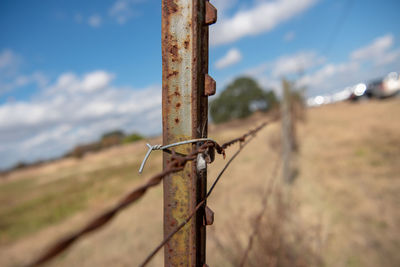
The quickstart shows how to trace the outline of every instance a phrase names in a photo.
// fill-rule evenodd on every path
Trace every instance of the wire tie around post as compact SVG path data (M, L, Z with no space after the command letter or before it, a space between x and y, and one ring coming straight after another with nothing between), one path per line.
M193 139L170 144L163 146L159 144L157 145L153 145L153 146L147 143L148 150L143 160L139 169L139 173L141 174L144 168L146 162L150 155L153 150L164 150L173 147L187 144L194 143L210 141L216 144L218 143L212 139L208 138L201 138L199 139Z

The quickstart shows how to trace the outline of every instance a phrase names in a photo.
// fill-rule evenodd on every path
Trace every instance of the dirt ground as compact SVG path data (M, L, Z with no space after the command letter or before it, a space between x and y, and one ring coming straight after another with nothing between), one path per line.
M299 228L305 226L306 231L315 231L318 237L310 240L322 259L322 266L400 266L400 208L400 99L354 103L342 103L308 109L306 123L299 125L300 152L298 157L299 175L289 190L297 210L295 219ZM82 159L64 159L47 165L15 172L0 179L0 266L21 266L25 264L52 242L84 224L87 220L114 203L123 194L143 182L152 174L161 170L161 152L154 152L142 176L137 175L138 166L146 151L145 142L137 142L86 156ZM276 144L279 139L280 126L276 123L266 128L247 146L225 174L208 201L210 207L215 213L215 222L207 230L207 263L211 266L230 266L229 254L222 252L231 250L233 232L237 241L245 246L253 220L260 207L261 192L272 177L272 171L278 160L279 153ZM48 266L137 266L162 239L162 188L160 186L149 191L142 200L128 208L103 229L83 239ZM267 118L257 115L248 120L210 127L210 137L223 142L239 135L254 127ZM211 183L226 161L219 157L209 168L208 178ZM162 266L162 251L153 260L149 266ZM227 158L234 154L234 147L227 151ZM159 138L149 140L153 144L161 143Z

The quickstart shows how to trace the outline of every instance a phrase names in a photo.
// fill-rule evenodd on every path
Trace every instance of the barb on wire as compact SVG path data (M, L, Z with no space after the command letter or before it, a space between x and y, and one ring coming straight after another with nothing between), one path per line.
M267 125L277 120L278 118L279 117L275 117L270 120L271 121L266 121L256 128L250 131L239 137L229 141L221 145L221 149L225 149L234 144L238 142L243 142L249 136L253 135L259 131Z
M210 196L214 189L216 185L219 181L221 177L226 170L233 161L239 154L243 149L255 136L255 132L254 132L251 137L250 139L242 141L242 144L232 157L229 160L225 165L216 178L213 183L206 195L205 198L198 203L195 208L185 220L181 223L170 233L164 239L146 258L139 266L142 267L146 266L162 247L180 230L186 225L201 207L205 204L208 197Z
M212 142L217 145L218 145L218 143L212 139L208 138L202 138L198 139L195 139L187 140L166 145L163 146L159 144L157 145L153 145L153 146L147 143L148 150L143 160L139 169L139 173L142 173L143 170L146 162L148 158L153 150L164 150L168 149L172 147L193 143L204 142L209 141L207 142Z
M92 232L102 227L107 223L122 210L142 197L147 191L150 188L160 184L164 177L172 173L180 171L184 168L187 162L196 160L198 154L206 152L210 148L214 149L225 157L225 153L224 149L237 142L243 144L235 154L228 162L217 178L207 194L205 199L198 204L193 212L193 214L186 219L188 221L193 217L196 212L205 202L205 201L211 193L222 174L237 155L251 139L246 141L247 136L254 136L257 132L268 124L264 123L255 129L250 131L241 137L228 142L221 146L213 140L205 140L205 143L200 146L187 155L177 155L173 150L171 160L165 169L161 172L153 176L143 185L136 188L126 195L113 207L90 221L80 230L58 241L47 249L46 251L31 263L27 266L39 266L49 261L68 248L79 239L91 232ZM183 222L180 227L180 228L171 233L171 237L181 228L187 223ZM154 254L171 238L169 237L154 253ZM171 144L170 147L176 144ZM198 142L199 138L195 141ZM152 256L148 259L150 260Z
M262 218L264 215L266 211L269 197L272 193L275 181L277 180L279 169L280 163L280 159L278 159L272 172L272 176L265 190L261 200L262 207L261 208L255 219L255 224L252 232L250 236L249 237L248 243L239 266L244 267L246 262L247 261L249 252L251 251L254 239L258 232Z
M103 226L113 218L118 213L129 205L141 198L149 188L157 185L162 181L164 177L172 173L177 172L182 170L188 161L192 161L196 159L197 154L205 152L209 147L213 147L216 145L211 142L207 142L186 156L179 156L173 153L170 163L164 171L155 175L151 178L143 185L133 190L124 197L112 208L92 220L82 229L65 238L58 241L43 254L28 266L38 266L50 260L68 248L81 237Z

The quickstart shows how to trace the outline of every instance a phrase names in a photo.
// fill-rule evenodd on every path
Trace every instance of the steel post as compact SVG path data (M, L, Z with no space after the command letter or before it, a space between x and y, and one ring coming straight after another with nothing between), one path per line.
M162 56L163 70L162 99L163 121L163 145L195 138L207 137L208 101L207 96L215 92L215 83L208 74L208 26L216 21L216 10L207 0L162 0ZM204 198L206 191L206 170L196 171L196 163L188 163L182 171L170 175L164 179L164 236L166 236L193 211L197 203ZM165 266L203 266L205 262L205 240L204 209L200 209L194 218L172 238L165 246L164 257ZM187 154L197 145L185 145L175 148L177 153ZM164 169L170 158L170 154L164 153L163 159Z

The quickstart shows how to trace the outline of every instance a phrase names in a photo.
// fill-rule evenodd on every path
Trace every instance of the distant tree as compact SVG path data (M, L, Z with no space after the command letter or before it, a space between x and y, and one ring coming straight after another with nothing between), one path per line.
M125 135L123 131L121 130L114 130L109 132L108 132L102 135L101 140L106 139L104 138L114 137L123 138Z
M93 143L81 144L76 146L62 157L69 157L82 158L86 153L101 151L102 149L106 149L113 146L119 145L123 143L128 143L137 141L143 139L144 137L137 133L133 133L127 136L125 135L123 131L119 130L114 130L103 134L99 141L91 142Z
M266 112L277 105L278 101L273 91L266 92L258 85L256 81L248 77L242 77L237 79L229 85L227 87L211 104L210 109L210 115L215 123L219 123L235 119L247 117L257 110Z
M120 130L115 130L104 134L103 135L100 141L101 145L101 147L105 148L108 147L120 144L124 138L125 136L125 134Z
M99 142L95 142L93 143L78 145L71 151L66 155L71 156L77 158L81 158L86 154L90 152L100 151L102 148L101 144Z
M29 164L25 162L20 161L16 163L12 168L14 170L22 169L28 167L29 165Z
M127 136L123 139L123 143L130 143L138 141L143 139L144 137L141 135L137 133L133 133Z

